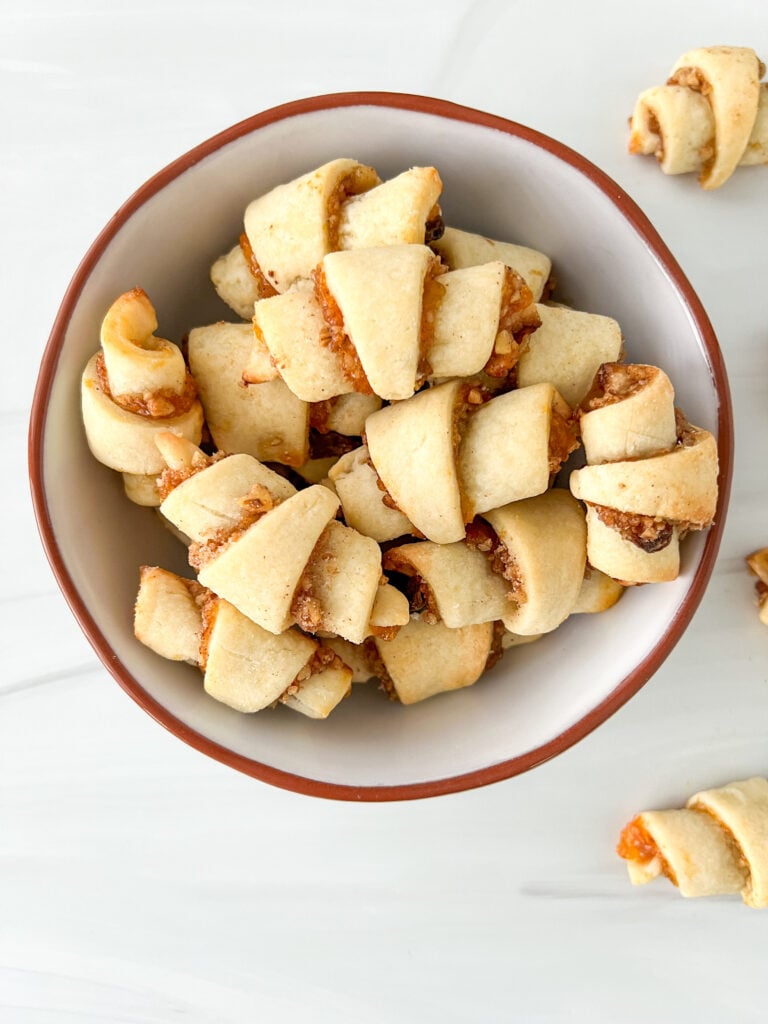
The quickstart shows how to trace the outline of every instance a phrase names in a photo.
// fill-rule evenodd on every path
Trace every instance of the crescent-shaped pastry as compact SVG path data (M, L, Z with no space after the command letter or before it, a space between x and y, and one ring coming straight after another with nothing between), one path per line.
M360 643L371 634L371 619L382 576L381 552L376 541L339 522L331 521L320 536L294 591L291 609L296 624L306 632L337 635L353 643ZM409 610L406 598L393 590L391 599L398 602L398 610L391 606L388 625L404 625L408 620Z
M551 260L544 254L530 248L507 242L493 240L478 234L446 226L442 236L431 244L451 270L455 270L496 261L501 261L521 275L530 289L535 302L539 302L546 292L551 273Z
M119 297L108 310L101 327L102 349L87 362L81 381L81 411L88 445L94 457L105 465L124 474L128 497L143 504L159 505L159 497L151 479L163 471L164 463L155 445L155 437L159 432L170 431L198 444L202 436L203 412L192 377L188 372L180 348L169 341L156 337L157 321L152 303L141 289L134 289Z
M241 712L252 713L273 705L279 701L311 718L325 718L350 690L352 671L333 649L292 629L277 636L256 625L231 605L197 583L156 567L143 567L135 606L134 631L137 639L162 656L174 660L183 660L199 667L204 674L204 687L210 696Z
M711 523L714 515L717 490L717 446L712 434L699 428L689 426L677 445L669 451L646 458L593 465L574 471L571 478L573 494L582 500L623 512L673 521L686 529L703 529Z
M579 428L588 464L605 463L618 460L643 458L670 449L677 442L677 428L673 387L667 375L657 367L641 364L605 363L595 376L591 389L579 409Z
M440 175L434 167L413 167L392 178L349 198L341 207L338 234L338 249L368 248L396 244L422 244L440 236L443 230L441 213L438 203L442 190Z
M542 323L531 292L521 275L500 261L451 271L441 276L439 282L443 290L435 311L434 338L427 354L433 378L469 377L484 371L491 376L507 377L517 362L522 344Z
M317 662L318 643L294 628L277 635L262 628L225 600L214 598L205 609L201 659L205 690L211 696L238 711L246 713L258 712L281 700L296 710L302 710L304 703L300 698L303 687L318 670L322 671L326 666L323 661ZM332 679L323 679L324 702L332 707L350 690L351 671L342 669L334 681L337 686L335 704L328 701L327 685Z
M239 452L249 454L260 460L298 466L306 461L309 451L309 405L298 397L280 377L244 387L242 381L242 369L253 348L253 331L251 325L220 322L191 330L188 337L188 355L191 371L196 382L205 413L206 423L217 450L232 453Z
M477 514L544 492L566 458L579 445L571 425L571 409L551 384L541 383L502 394L478 406L464 422L459 452L459 473L461 481L465 521L470 521Z
M401 400L411 396L427 374L426 360L434 337L434 311L442 291L435 279L441 272L440 263L428 247L421 245L389 245L329 253L315 273L316 293L330 331L330 347L342 354L346 375L354 384L354 390L371 392L388 401Z
M543 382L551 383L571 408L576 408L585 397L600 366L604 363L618 361L621 357L623 342L620 325L610 317L566 308L536 304L541 326L530 334L517 362L517 383L520 388Z
M293 605L294 596L320 536L334 516L339 505L338 497L321 485L312 485L271 507L242 532L232 534L212 551L205 551L206 560L199 564L198 577L201 583L229 601L252 620L271 632L278 633L288 628L295 620Z
M495 628L492 622L451 629L441 622L429 623L417 616L412 616L392 640L374 638L376 655L375 673L390 697L404 704L412 704L438 694L473 685L483 673L494 652Z
M340 500L345 522L361 533L381 543L411 534L414 530L413 524L393 503L373 466L367 445L362 445L340 457L329 471L329 478Z
M551 632L575 610L584 578L586 561L586 524L582 508L566 489L554 488L534 497L515 502L485 513L482 519L492 528L492 532L482 528L482 524L474 524L469 532L470 542L486 554L495 570L507 581L511 591L511 600L500 617L506 629L518 635L539 635Z
M457 466L458 420L464 413L462 394L466 387L459 381L451 381L420 392L407 400L387 406L370 416L366 423L366 442L373 466L397 508L423 536L437 543L449 543L463 539L465 533L460 481ZM341 482L335 478L337 488Z
M323 311L312 290L297 289L257 302L254 308L252 348L243 364L242 377L248 383L261 383L277 371L294 395L306 402L319 402L354 390L354 382L346 375L341 355L331 347L329 329L323 316Z
M760 620L763 624L768 625L768 548L762 548L750 554L746 559L748 569L757 577L755 588Z
M190 544L189 562L197 568L199 582L232 604L265 629L278 633L297 623L307 632L337 634L357 644L380 628L393 629L408 620L407 600L401 595L391 595L386 603L387 621L381 621L385 611L380 549L375 541L334 520L340 499L328 488L318 483L298 492L290 482L245 453L207 460L198 458L177 439L166 435L158 440L170 466L162 481L169 491L159 511Z
M409 519L416 531L435 543L450 543L463 539L466 525L479 513L546 491L555 472L578 443L570 423L570 410L550 384L542 384L501 394L487 401L480 389L457 379L428 389L373 414L366 422L366 441L373 466L396 507Z
M264 378L263 347L268 350L272 364L297 396L313 403L354 391L393 401L411 396L429 372L428 355L434 339L435 310L443 291L436 279L443 269L428 246L405 244L332 252L314 270L314 293L305 285L257 303L254 310L255 341L252 360L245 361L244 380L254 382Z
M424 244L443 232L438 200L443 186L435 167L414 167L383 183L373 169L349 159L338 159L274 189L251 202L245 212L244 220L246 241L250 249L245 258L254 278L263 278L278 292L285 292L297 281L308 277L325 256L330 252L397 244Z
M411 612L421 612L424 622L442 622L451 629L501 619L510 607L508 599L510 588L501 576L492 571L489 559L480 551L462 542L441 544L425 541L388 548L383 557L383 567L389 574L404 577L404 588L409 600Z
M244 221L245 234L252 251L254 263L276 291L284 292L298 279L308 277L325 255L337 248L342 206L347 199L380 183L374 169L349 158L339 158L287 183L279 185L251 202L245 210Z
M195 581L186 579L159 567L142 566L140 570L140 583L134 609L134 634L139 641L166 659L198 665L202 628L202 604L206 598L206 590Z
M658 582L675 579L679 571L679 539L688 530L706 528L713 519L717 497L718 454L714 437L708 432L692 426L675 413L673 388L666 375L658 368L635 364L606 364L598 373L594 386L581 408L580 427L588 465L571 473L571 492L587 504L588 558L590 565L625 583Z
M715 46L690 50L676 62L666 85L647 90L639 96L630 123L630 153L655 154L664 173L698 172L702 188L713 189L723 185L738 165L768 162L768 90L760 82L766 68L752 49L744 47Z
M213 461L191 445L187 445L172 435L159 435L157 443L168 470L164 477L168 484L160 512L190 543L204 544L227 536L242 527L250 504L255 504L261 495L262 503L284 502L296 493L296 488L285 478L245 453L237 453Z
M711 157L715 129L714 118L708 100L700 93L681 85L664 85L650 88L639 94L631 120L630 153L655 156L665 174L699 173ZM761 83L757 111L746 147L739 161L739 167L768 163L768 83Z
M768 907L768 779L755 777L719 788L700 792L691 797L685 809L643 812L634 818L622 832L616 852L627 861L630 880L635 884L643 884L662 874L671 880L685 897L740 893L745 903L755 908Z

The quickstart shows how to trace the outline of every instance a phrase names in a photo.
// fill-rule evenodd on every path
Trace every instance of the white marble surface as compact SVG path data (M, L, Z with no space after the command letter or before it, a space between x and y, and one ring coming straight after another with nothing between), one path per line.
M3 671L0 677L0 1020L5 1024L315 1022L532 1022L763 1021L768 1010L765 977L768 918L733 899L683 901L666 882L633 890L613 849L620 825L640 808L680 804L692 790L768 771L768 632L758 621L743 555L768 543L768 339L766 325L768 171L745 169L718 193L703 193L691 179L665 179L651 162L626 155L626 119L638 90L662 81L677 55L696 45L747 44L768 57L768 8L751 0L725 4L551 0L547 5L461 0L352 6L344 3L138 0L118 5L94 0L0 2L0 205L3 223L1 416L11 480L3 486L2 633ZM526 775L480 790L407 804L361 805L324 801L276 790L209 760L161 729L120 690L93 654L61 598L38 541L28 493L25 448L30 398L47 335L70 276L102 224L145 178L205 137L261 109L301 96L359 88L438 95L531 125L578 149L612 176L647 212L703 299L726 356L734 398L737 451L731 509L714 577L689 630L654 679L611 720L567 753Z

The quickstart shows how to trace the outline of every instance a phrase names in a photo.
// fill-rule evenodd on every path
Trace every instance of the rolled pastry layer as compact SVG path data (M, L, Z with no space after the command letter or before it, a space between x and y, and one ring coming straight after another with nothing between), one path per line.
M570 484L572 493L587 504L588 559L591 566L624 583L660 582L675 579L679 571L679 539L687 530L707 528L714 516L717 497L718 458L716 441L710 433L690 425L675 410L673 389L666 375L658 368L636 364L605 364L597 374L593 388L581 406L580 427L588 465L571 473Z
M188 339L188 352L191 371L196 381L205 413L205 419L216 448L229 453L247 453L260 460L295 466L301 466L308 458L309 420L309 405L296 396L283 379L276 375L262 383L243 386L241 369L253 350L253 332L251 324L220 323L191 329Z
M329 253L316 274L316 292L330 330L330 346L341 353L347 376L354 381L354 390L371 392L386 400L401 400L411 396L427 374L426 363L433 336L434 307L439 300L440 286L433 282L441 270L439 262L429 248L423 245L389 245Z
M510 607L508 596L510 589L502 577L492 571L489 560L483 553L463 542L442 545L427 541L402 545L388 549L382 558L385 571L405 576L406 584L405 588L412 612L422 612L424 622L442 621L448 628L458 628L479 623L501 620Z
M203 411L192 376L188 373L180 348L170 341L156 337L157 319L151 302L141 289L134 289L118 297L107 312L101 326L101 350L88 361L81 378L81 411L88 445L94 457L105 465L124 474L127 494L141 504L158 504L158 499L151 478L163 471L164 465L154 440L158 432L171 431L197 444L202 437Z
M252 318L255 302L274 293L274 290L262 275L254 273L241 243L237 244L215 261L210 270L211 281L219 297L239 316L247 322Z
M600 367L579 411L579 428L587 462L593 464L629 459L643 458L670 449L678 441L673 387L667 375L657 367L641 364L625 364L610 362Z
M623 341L619 324L610 317L559 307L537 304L541 324L529 337L517 363L517 382L520 388L544 382L551 383L571 408L576 408L586 396L601 365L618 361L621 356Z
M431 250L423 245L391 245L329 253L314 271L314 291L305 285L257 303L254 312L255 341L252 357L245 362L244 380L256 383L275 367L294 393L305 401L317 402L354 391L392 401L410 397L428 374L428 353L433 344L435 311L443 290L435 279L443 270ZM264 368L263 347L268 351L273 366Z
M595 569L588 564L585 570L585 575L572 613L600 613L614 606L624 593L625 589L620 582Z
M517 363L521 345L539 326L541 320L530 289L521 275L500 261L447 272L438 281L443 289L435 311L434 338L428 354L433 378L469 377L484 371L492 376L507 377Z
M398 509L424 537L437 543L449 543L463 539L465 532L456 455L457 441L457 421L462 412L461 396L464 385L457 380L423 391L407 400L387 406L369 417L366 423L366 438L369 455L375 470Z
M243 363L243 379L249 383L258 383L271 379L277 372L294 395L306 402L319 402L354 390L354 382L346 375L340 355L329 346L329 329L323 316L323 311L312 290L296 289L258 302L254 308L253 321L254 335L251 352Z
M205 690L211 696L240 712L253 713L264 709L279 701L311 718L325 718L350 690L352 673L333 652L323 650L319 643L293 628L277 635L261 628L225 600L214 598L206 607L201 658Z
M361 533L381 543L413 533L413 524L394 504L387 494L371 461L367 445L363 445L341 456L329 471L329 477L341 502L345 522Z
M701 185L708 190L723 185L738 165L768 162L768 89L759 82L766 69L753 50L742 47L716 46L688 51L676 62L666 85L647 90L639 96L630 123L629 152L655 155L665 173L698 172Z
M155 444L155 438L158 433L170 431L197 444L201 440L203 420L202 407L198 401L180 415L154 418L123 408L114 401L105 386L98 365L99 357L98 353L89 360L83 374L81 384L81 409L88 445L95 458L110 468L123 473L138 475L153 475L162 472L164 465Z
M562 463L578 445L570 423L571 409L551 384L541 383L502 394L481 405L467 418L459 450L459 470L463 491L464 513L467 522L480 513L544 492Z
M643 812L631 821L622 832L617 851L627 862L630 879L634 884L643 884L662 874L670 879L686 897L740 893L745 903L756 908L768 907L768 780L757 777L698 793L691 797L685 809Z
M573 493L582 500L624 512L668 520L684 525L688 529L701 529L711 523L715 510L717 475L717 448L713 435L699 428L690 427L676 446L669 451L642 459L632 459L587 466L574 472L571 479Z
M337 635L359 645L371 632L371 618L382 578L381 552L377 543L348 526L332 520L320 536L293 595L292 612L298 625L307 632ZM399 602L399 612L392 608L388 625L404 625L408 620L408 604L404 596L393 591L391 599Z
M563 488L554 488L538 496L515 502L485 513L483 517L492 528L495 535L476 541L482 551L484 547L496 571L502 573L511 585L511 600L500 618L507 630L519 635L539 635L550 632L562 623L575 609L581 590L585 572L587 531L582 506Z
M480 513L547 490L554 473L578 443L569 422L570 410L549 383L505 393L485 402L481 390L458 380L441 384L371 415L366 422L366 439L373 466L395 504L425 538L436 543L451 543L464 538L464 525Z
M310 633L333 633L357 643L378 630L395 629L408 619L407 600L400 594L382 594L381 554L377 542L334 520L340 501L330 488L316 483L298 492L289 481L245 453L210 459L187 450L177 438L166 436L160 440L169 469L163 479L169 492L159 511L190 544L189 560L198 570L198 581L269 632L280 633L295 623Z
M245 232L257 266L276 291L284 292L298 279L308 277L325 255L337 248L341 210L347 198L378 185L379 179L374 169L347 158L340 158L329 162L314 170L287 183L279 185L251 202L245 210L244 219Z
M369 415L381 408L383 403L378 396L362 394L357 392L349 392L313 405L311 413L311 425L321 433L333 432L348 437L361 437L364 432L366 421Z
M201 583L229 601L255 622L271 632L280 633L294 623L293 598L317 542L338 508L338 498L322 485L314 485L275 505L242 532L231 536L211 554L199 568L198 577Z
M308 277L327 254L337 251L400 244L422 244L443 232L438 202L443 183L434 167L414 167L382 184L374 169L347 158L330 162L288 183L279 186L248 204L244 218L245 232L251 251L249 262L253 272L264 277L277 292L285 292L297 281Z
M137 639L161 656L174 660L183 660L199 667L204 672L204 688L209 695L238 711L249 713L259 711L279 701L309 717L325 718L349 691L353 672L333 650L293 629L276 636L256 625L231 605L194 581L184 579L158 567L143 567L135 606L134 631Z
M452 630L443 623L429 623L417 616L411 616L407 625L403 626L392 640L374 639L376 654L375 672L390 696L404 704L412 704L438 694L473 685L483 673L493 652L494 636L494 624L485 623Z
M442 234L443 226L438 202L442 191L440 175L434 167L413 167L374 187L349 198L341 207L338 232L338 248L344 250L400 244L423 244Z
M134 634L139 641L166 659L198 665L202 630L202 605L206 597L206 590L195 581L183 578L159 567L143 566L140 570L140 583L134 609Z
M452 271L459 269L497 261L501 261L521 275L530 289L535 302L539 302L545 293L551 275L551 261L546 255L533 249L507 242L493 240L477 234L446 226L441 238L431 244Z

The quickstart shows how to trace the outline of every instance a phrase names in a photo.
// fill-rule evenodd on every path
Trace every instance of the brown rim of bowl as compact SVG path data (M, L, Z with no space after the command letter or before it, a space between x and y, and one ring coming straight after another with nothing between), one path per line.
M733 421L726 367L712 326L701 303L679 265L644 213L609 176L572 149L530 128L495 115L439 99L417 95L383 92L357 92L320 95L279 105L248 118L206 140L158 172L129 197L96 238L79 265L65 293L44 352L32 404L29 433L28 464L34 509L44 549L59 585L77 621L106 668L137 704L177 737L211 757L257 779L288 790L314 796L351 801L388 801L424 798L467 790L516 776L565 751L609 718L647 682L675 646L699 605L711 575L722 536L732 477ZM331 783L290 773L232 752L187 726L156 701L117 660L109 644L88 611L67 570L49 514L43 483L43 442L49 396L66 327L82 291L103 250L132 214L166 185L196 163L231 142L259 128L298 115L345 106L379 106L409 110L490 128L527 140L577 169L604 193L640 235L673 280L703 340L718 395L718 444L720 475L716 523L707 533L701 560L684 601L655 647L598 706L550 741L516 757L467 773L428 781L398 785L360 786Z

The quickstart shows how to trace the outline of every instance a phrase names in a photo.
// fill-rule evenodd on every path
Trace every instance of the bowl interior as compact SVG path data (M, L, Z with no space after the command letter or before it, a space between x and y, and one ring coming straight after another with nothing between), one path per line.
M579 308L615 317L623 328L628 359L663 366L676 386L677 402L693 422L720 434L721 456L730 450L727 386L707 319L663 244L631 202L611 197L620 190L579 158L526 130L451 107L415 99L392 105L379 97L367 102L301 104L252 119L163 171L131 200L96 241L72 283L51 338L33 415L42 475L33 485L43 537L62 586L89 637L123 686L170 729L200 748L262 778L312 793L362 797L425 795L501 778L531 766L577 740L635 692L671 649L698 603L714 559L724 516L710 533L686 538L681 576L673 583L632 589L606 614L574 616L551 636L512 651L474 687L407 708L388 702L374 687L358 686L326 722L315 722L284 709L243 716L208 698L195 668L166 662L134 641L132 615L140 564L157 564L189 575L183 549L152 512L127 502L119 476L92 460L80 423L79 380L84 364L98 347L100 319L117 294L135 286L145 288L158 312L160 334L177 341L193 326L235 317L218 299L208 279L210 263L238 239L244 207L252 197L336 156L351 156L375 166L383 178L416 164L434 164L444 180L442 207L447 224L536 247L552 257L558 284L555 296Z

